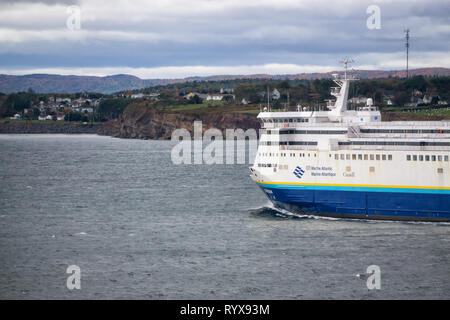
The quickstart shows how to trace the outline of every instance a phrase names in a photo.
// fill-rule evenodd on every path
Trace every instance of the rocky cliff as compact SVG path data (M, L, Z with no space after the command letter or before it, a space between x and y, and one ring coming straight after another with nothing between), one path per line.
M168 113L160 109L155 108L150 105L142 105L132 104L126 108L122 116L118 119L112 120L106 123L101 130L101 134L124 138L153 139L157 139L161 140L170 139L174 129L184 128L193 134L193 125L194 121L199 120L203 122L203 131L209 128L216 128L221 130L241 128L245 130L250 128L259 129L260 125L256 118L256 114L252 115L240 113L211 112L196 114Z

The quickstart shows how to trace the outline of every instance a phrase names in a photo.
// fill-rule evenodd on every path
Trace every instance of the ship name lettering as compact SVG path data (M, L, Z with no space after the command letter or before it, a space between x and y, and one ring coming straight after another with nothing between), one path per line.
M312 166L311 165L310 170L316 170L316 171L320 170L327 171L331 171L333 170L332 167L316 167Z

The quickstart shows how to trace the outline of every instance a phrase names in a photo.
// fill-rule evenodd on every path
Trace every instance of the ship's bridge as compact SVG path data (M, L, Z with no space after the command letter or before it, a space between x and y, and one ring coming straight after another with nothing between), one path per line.
M321 124L325 125L334 123L347 124L351 125L354 124L359 124L377 122L381 122L381 115L376 107L366 107L355 110L347 110L338 115L334 115L329 111L308 111L286 112L263 112L259 113L258 117L262 122L262 128L269 128L298 127L303 125L306 123Z
M356 124L379 122L381 121L381 115L378 109L374 106L371 98L367 99L367 106L350 111L347 107L349 87L350 82L358 79L347 77L347 70L348 64L353 61L347 60L343 61L345 69L344 77L340 79L336 73L333 80L337 86L331 88L331 95L335 97L335 101L330 101L326 107L329 110L306 110L297 105L297 112L272 112L269 103L266 109L257 116L263 122L262 127L267 129L268 128L298 127L305 123L323 124L330 123L342 123L351 125Z

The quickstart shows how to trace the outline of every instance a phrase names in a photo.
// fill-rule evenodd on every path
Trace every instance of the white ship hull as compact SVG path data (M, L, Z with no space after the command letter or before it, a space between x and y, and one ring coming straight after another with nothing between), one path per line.
M254 165L250 169L252 178L261 188L274 205L297 213L352 218L433 221L450 221L450 121L420 122L381 122L380 112L370 105L360 110L347 110L348 78L335 80L339 87L333 89L332 93L336 98L336 104L329 106L330 111L261 112L258 116L265 131L260 138L260 143Z

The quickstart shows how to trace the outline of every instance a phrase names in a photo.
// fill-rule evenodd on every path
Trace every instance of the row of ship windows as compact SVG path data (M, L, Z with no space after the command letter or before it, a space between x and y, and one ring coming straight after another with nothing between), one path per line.
M436 142L416 141L418 142L411 141L407 142L399 141L346 141L344 142L338 142L338 145L342 146L351 145L356 145L360 146L364 145L389 146L450 146L450 142ZM318 143L315 141L261 141L259 145L266 146L271 146L292 145L307 145L316 146Z
M444 161L448 162L449 160L449 156L447 155L441 156L443 155L407 155L406 158L407 161Z
M361 141L347 141L343 142L338 142L338 145L380 145L401 146L450 146L450 142L440 142L412 141Z
M363 160L383 160L383 161L387 160L392 161L393 157L391 154L385 155L387 154L339 154L335 154L335 160Z
M335 160L361 160L392 161L393 157L392 154L335 154L334 156ZM449 155L407 155L406 158L407 161L449 161ZM258 157L265 157L269 156L278 157L278 153L258 153ZM296 157L296 153L285 153L283 152L279 154L282 157ZM299 153L298 156L301 157L311 156L311 153ZM314 152L314 158L316 155ZM330 157L332 156L330 153Z
M260 145L266 146L270 146L289 145L315 145L319 144L315 141L262 141L261 140Z
M438 129L430 129L416 130L408 129L404 130L398 129L361 129L360 132L363 133L399 133L403 134L414 133L422 134L429 133L435 133L439 134L450 133L450 130ZM349 132L346 130L299 130L291 129L289 130L267 130L267 134L275 134L279 133L280 135L285 134L346 134Z
M289 118L281 119L273 118L275 119L268 118L270 119L263 119L261 120L265 123L286 123L291 122L289 123L296 122L309 122L309 119L307 118Z
M335 160L369 160L381 160L385 161L386 160L392 161L393 157L391 154L385 155L387 154L335 154ZM282 157L296 157L296 153L280 153L281 158ZM271 156L278 157L278 153L259 153L259 156ZM312 155L309 153L299 153L299 157L306 157L306 156L310 157ZM316 155L314 152L314 157L316 157ZM331 158L331 153L330 156Z
M293 129L289 130L278 130L280 131L274 130L266 130L267 134L275 134L279 133L280 135L289 134L346 134L349 132L346 130L296 130Z
M273 167L275 172L277 167L281 170L282 169L288 170L289 166L280 164L279 167L277 164L265 163L258 163L258 167ZM370 166L368 171L372 173L375 172L375 168L374 166ZM437 168L437 172L441 174L444 172L443 168ZM347 165L346 169L347 173L351 171L351 167Z
M400 133L404 134L411 133L420 133L418 134L427 133L437 133L441 134L446 133L450 133L450 130L438 129L360 129L361 134L362 133Z
M278 153L258 153L258 156L261 157L265 157L269 156L270 157L275 156L273 157L278 157ZM288 153L280 153L280 156L283 157L296 157L296 154L294 153L289 153L289 156ZM305 156L311 157L311 154L309 153L300 153L299 152L298 157L307 157ZM314 157L318 157L316 156L318 155L314 154L313 153Z

